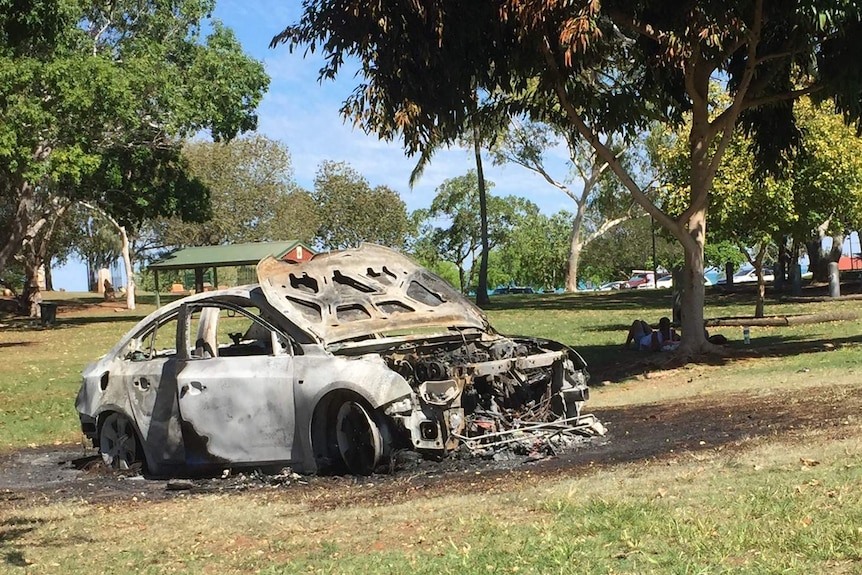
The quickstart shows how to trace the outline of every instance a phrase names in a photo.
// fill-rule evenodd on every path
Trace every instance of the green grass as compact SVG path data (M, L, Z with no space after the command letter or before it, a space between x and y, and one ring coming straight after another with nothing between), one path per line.
M680 452L659 461L644 460L581 472L576 477L527 482L498 489L462 487L459 491L390 505L343 505L321 512L315 491L288 489L247 494L192 496L157 502L130 500L97 505L79 501L43 504L31 499L0 501L0 573L427 573L432 574L543 573L862 573L862 426L852 417L840 430L821 428L754 439L737 448ZM739 328L720 329L735 347L753 352L724 360L644 373L634 369L613 385L594 388L591 404L595 408L677 400L736 391L767 394L780 390L799 390L799 400L791 408L803 410L823 392L837 394L858 382L862 353L858 321L778 328L753 328L751 346L743 346ZM79 440L73 403L83 365L101 355L152 306L134 313L65 308L55 329L43 329L15 321L0 333L0 449ZM581 350L597 372L613 365L639 364L648 356L620 349L627 327L636 316L652 320L668 313L667 295L656 291L608 294L496 297L489 316L500 331L557 338ZM746 296L711 296L706 317L745 315L754 308ZM769 303L767 314L857 310L857 302L802 304ZM375 488L340 486L346 491Z
M144 295L136 312L122 310L120 303L91 308L80 304L100 301L87 294L50 293L46 299L62 303L57 327L42 329L36 321L1 320L9 325L0 331L0 452L29 445L79 441L78 423L73 404L83 367L109 350L124 333L154 308L151 296ZM662 315L669 315L670 299L669 290L640 290L589 294L496 296L488 313L494 326L503 333L543 336L570 344L584 356L594 373L601 374L603 368L628 363L635 365L642 357L635 351L620 351L628 327L636 317L655 322ZM774 328L752 328L751 351L765 350L773 356L759 361L734 362L708 373L712 388L732 386L745 388L768 379L787 386L800 379L797 372L808 369L808 377L855 378L862 354L858 322L835 323ZM707 301L706 318L751 314L754 305L750 295L711 294ZM791 314L860 309L860 302L846 301L809 304L785 304L772 301L767 304L767 314ZM741 328L717 328L712 331L727 336L732 347L742 348ZM808 353L830 345L837 349L831 353ZM636 370L622 376L639 376Z
M11 564L27 565L27 573L79 573L123 571L146 573L453 573L858 573L862 564L862 467L854 456L862 447L858 426L852 439L836 440L814 434L805 436L804 449L795 442L774 441L731 456L716 452L683 455L671 462L623 466L544 484L496 493L469 491L386 506L357 506L319 512L293 491L266 494L198 496L154 503L121 501L107 506L69 503L8 509L0 526L0 554L5 554L7 571L16 572ZM800 454L817 457L802 464Z

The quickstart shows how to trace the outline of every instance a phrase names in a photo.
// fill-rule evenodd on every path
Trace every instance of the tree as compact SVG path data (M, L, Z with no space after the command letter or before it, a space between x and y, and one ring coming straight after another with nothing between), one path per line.
M525 206L525 214L517 214L512 230L505 239L496 249L496 259L497 275L502 280L496 283L508 283L554 289L563 285L567 280L571 225L573 215L565 211L561 211L549 217L542 214L534 204L527 202Z
M190 176L180 153L180 139L206 130L219 141L256 127L254 110L269 82L261 64L244 55L231 30L208 20L214 0L74 2L43 0L6 7L0 15L0 166L0 201L6 206L0 232L0 276L12 257L49 229L53 216L77 201L88 201L131 230L150 217L177 214L200 218L206 216L207 190Z
M289 151L285 145L261 135L257 134L225 142L197 141L188 143L182 148L191 173L206 185L210 192L210 206L211 216L206 222L185 222L177 216L169 218L156 226L162 245L179 247L294 239L308 242L312 239L317 227L315 215L306 209L311 202L306 192L298 188L294 181Z
M775 177L768 174L758 174L751 150L751 141L738 129L726 147L724 160L716 172L711 191L713 205L707 217L710 240L732 242L756 270L758 289L754 317L764 317L765 285L763 268L768 250L797 217L792 192L792 181L788 178ZM676 215L685 209L690 192L687 171L690 164L689 149L684 139L689 129L684 128L670 140L671 146L655 150L656 162L664 168L664 180L665 212Z
M703 265L709 190L735 127L741 124L751 133L760 166L775 167L796 142L797 133L790 103L802 95L831 96L847 121L857 120L862 112L862 61L856 51L857 34L862 31L859 5L841 0L799 1L745 0L707 3L691 0L670 4L663 0L630 0L525 2L517 0L435 0L420 3L307 0L301 21L287 28L272 41L323 49L322 79L336 76L348 55L360 59L362 82L344 103L343 113L384 138L402 137L409 154L430 140L459 133L476 87L514 109L545 120L564 116L564 128L575 130L592 145L641 206L682 244L685 256L682 351L688 353L712 350L703 333ZM694 117L687 139L690 150L690 193L686 209L675 219L651 202L598 134L639 132L654 118L679 124L685 111ZM710 80L722 76L729 104L722 107L709 93Z
M842 115L836 112L831 102L824 102L818 105L805 98L796 103L794 111L799 120L801 135L801 150L793 162L792 174L794 200L798 217L786 234L798 243L807 242L810 264L815 280L826 281L828 277L828 262L838 262L847 231L862 227L862 142L853 129L845 125ZM832 247L827 251L823 249L823 238L832 235Z
M858 226L862 219L862 143L828 104L814 106L807 97L795 103L794 110L800 129L799 152L787 160L787 166L779 176L759 172L752 151L754 142L737 130L727 146L724 160L716 173L711 192L714 204L708 215L710 238L733 242L756 270L758 278L758 296L754 317L762 317L764 312L765 284L763 277L764 258L771 247L789 237L801 243L813 238L811 252L819 253L823 237L827 230L836 236L839 256L845 230ZM674 137L664 139L666 146L658 146L656 156L663 167L671 214L682 210L689 192L686 171L689 165L688 148L684 140L688 129L683 129Z
M682 264L683 258L682 250L677 241L652 223L649 217L639 217L624 222L585 247L582 257L582 277L596 285L615 280L628 279L634 269L653 269L653 265L670 270ZM656 256L653 262L652 238L655 238Z
M565 286L566 291L577 291L580 254L586 245L621 223L633 217L635 206L631 198L613 174L608 171L608 163L598 158L594 149L575 132L571 131L564 133L574 178L568 178L580 186L580 190L574 189L566 180L552 176L545 165L544 154L559 140L552 127L537 123L514 123L493 148L492 153L496 163L514 163L538 174L548 183L566 194L576 205L570 221L568 240L568 253ZM604 146L617 149L616 156L621 158L627 149L619 139L612 136L604 136Z
M436 190L435 196L429 209L415 211L414 217L420 222L418 231L419 239L416 243L427 262L437 257L457 265L460 291L467 292L473 285L477 256L482 252L482 221L478 204L480 198L477 172L470 170L467 174L444 181ZM487 195L487 237L489 252L506 240L517 218L529 211L539 211L534 205L522 199L510 196L505 198ZM493 187L493 181L485 183L489 189ZM430 256L429 252L433 252L436 256Z
M325 161L318 168L312 198L315 202L320 223L316 235L317 242L324 249L332 250L358 246L361 242L371 242L399 248L403 248L409 227L406 207L398 193L385 186L379 186L372 189L364 177L344 162Z

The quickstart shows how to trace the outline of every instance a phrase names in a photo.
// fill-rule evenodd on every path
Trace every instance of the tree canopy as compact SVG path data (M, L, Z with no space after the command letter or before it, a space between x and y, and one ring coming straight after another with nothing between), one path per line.
M476 270L477 257L482 246L482 224L479 207L480 195L477 171L470 170L467 174L446 180L436 189L434 198L429 208L415 211L413 215L417 228L417 239L412 248L423 261L433 263L437 258L453 263L458 269L459 290L466 291L474 286L473 281ZM538 209L532 202L513 196L503 198L488 194L487 199L487 237L489 252L506 241L517 223L531 213L537 215ZM490 181L485 183L490 191L494 184Z
M406 207L397 192L385 186L371 187L365 178L348 164L344 162L325 161L319 166L311 196L317 207L319 226L316 233L316 241L322 248L331 250L354 247L363 242L379 243L395 247L403 247L407 236L408 222Z
M189 164L190 172L207 186L211 195L211 217L205 222L185 222L179 217L174 217L154 227L160 232L162 245L173 246L215 245L233 243L295 239L310 242L316 231L317 224L307 192L298 188L294 181L289 151L284 144L260 135L253 135L226 142L196 141L184 145L183 154Z
M862 29L862 6L843 0L730 0L722 2L647 0L552 0L528 3L518 0L431 0L419 3L349 0L306 0L302 18L272 40L323 52L322 78L334 78L348 58L359 59L361 80L344 104L343 114L384 138L402 137L406 151L413 153L426 143L457 135L473 109L475 89L486 95L488 103L555 123L579 133L592 146L646 211L682 244L685 255L682 352L694 352L711 349L703 334L703 260L710 187L736 125L741 125L751 134L759 167L778 167L799 138L791 103L806 93L821 100L831 96L847 122L858 121L862 112L862 61L858 52L858 36ZM687 111L693 118L687 139L690 149L690 194L686 208L674 218L654 204L598 135L616 132L633 135L656 119L678 125ZM710 80L723 77L727 105L709 95Z
M125 226L133 228L146 218L178 214L194 218L207 217L207 189L190 175L180 152L181 139L204 131L220 141L256 127L255 109L269 81L261 63L244 54L232 31L209 18L215 0L173 0L169 2L40 0L33 2L4 2L0 15L0 201L4 220L0 226L0 275L21 246L44 231L56 210L80 199L94 204Z

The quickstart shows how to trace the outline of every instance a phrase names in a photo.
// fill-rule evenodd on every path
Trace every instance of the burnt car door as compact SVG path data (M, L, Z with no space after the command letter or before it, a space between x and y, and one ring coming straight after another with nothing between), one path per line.
M176 314L168 314L157 319L143 330L141 334L131 340L119 360L119 369L115 372L122 380L130 399L130 406L137 424L152 470L162 463L181 463L184 459L182 441L177 414L175 375L177 352L176 346L178 321Z
M177 364L177 394L188 463L260 463L290 460L294 441L294 360L289 338L260 317L258 309L249 302L243 304L205 301L183 306L181 313L181 329L187 333L185 352Z

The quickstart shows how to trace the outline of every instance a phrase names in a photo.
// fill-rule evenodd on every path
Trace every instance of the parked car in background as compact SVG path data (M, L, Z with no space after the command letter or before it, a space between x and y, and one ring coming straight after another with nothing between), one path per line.
M736 272L733 276L733 284L755 283L758 281L756 271L753 267L751 268L745 268ZM768 266L764 266L763 271L764 281L768 283L774 281L774 276L773 269ZM716 285L723 285L727 283L726 278L721 278L716 281Z
M627 282L621 281L612 281L603 284L598 287L598 291L610 291L617 290L621 289L623 284Z
M655 287L659 289L667 289L672 287L673 283L673 279L672 274L668 273L666 274L662 274L657 278Z
M655 275L653 271L645 270L632 270L632 276L622 284L622 289L653 288L655 287Z
M493 291L493 295L521 294L532 294L536 293L532 287L526 286L502 286L497 288Z

